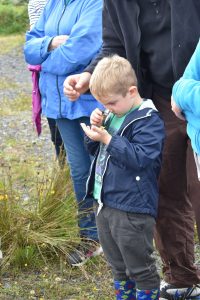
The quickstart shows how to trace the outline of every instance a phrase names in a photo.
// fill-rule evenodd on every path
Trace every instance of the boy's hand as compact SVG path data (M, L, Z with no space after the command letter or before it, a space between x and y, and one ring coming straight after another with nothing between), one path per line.
M96 126L98 127L102 126L103 120L103 114L101 110L97 108L92 112L92 113L90 117L90 122L91 124Z
M96 125L91 125L91 127L86 125L87 124L82 123L80 124L85 133L88 137L94 141L102 142L103 143L107 145L109 144L112 137L104 128L95 126Z
M171 108L174 113L176 116L177 117L182 120L185 121L185 118L181 110L177 105L174 100L172 96L171 98Z

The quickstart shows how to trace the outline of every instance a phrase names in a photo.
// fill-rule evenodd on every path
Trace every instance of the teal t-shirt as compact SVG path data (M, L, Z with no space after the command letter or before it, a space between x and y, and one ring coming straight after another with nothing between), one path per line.
M107 145L100 143L100 148L96 163L95 174L95 180L94 184L93 195L94 199L99 200L102 186L102 180L105 167L106 159L106 153ZM140 105L138 106L133 108L127 113L121 117L118 117L112 113L111 112L109 118L106 123L106 128L109 133L113 136L118 131L127 115L134 110L136 110Z

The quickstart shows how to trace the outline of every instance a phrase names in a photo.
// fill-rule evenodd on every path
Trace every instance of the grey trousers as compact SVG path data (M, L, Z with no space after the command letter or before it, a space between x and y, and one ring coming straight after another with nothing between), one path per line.
M158 289L160 285L160 279L157 272L154 258L151 256L153 252L153 234L155 223L155 219L149 215L145 214L128 213L120 210L104 206L100 212L96 217L97 226L99 237L99 239L106 257L111 266L114 278L114 280L126 280L131 279L136 282L136 287L141 290Z

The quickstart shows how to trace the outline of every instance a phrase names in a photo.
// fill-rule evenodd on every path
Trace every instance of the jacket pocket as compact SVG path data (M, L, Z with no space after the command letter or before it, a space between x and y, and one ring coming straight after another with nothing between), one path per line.
M132 228L135 232L142 232L144 230L146 222L146 214L133 213L127 212L127 218Z

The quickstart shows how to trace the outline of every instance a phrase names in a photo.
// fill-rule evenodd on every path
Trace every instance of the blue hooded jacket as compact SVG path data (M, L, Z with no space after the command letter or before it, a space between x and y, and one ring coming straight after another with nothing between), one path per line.
M63 83L67 76L71 74L81 73L90 62L100 49L102 42L101 38L102 22L102 0L49 0L42 14L32 30L27 32L24 50L26 62L33 65L41 64L40 84L40 90L42 98L42 110L44 115L53 119L62 118L75 119L84 116L90 116L91 112L97 107L103 108L93 97L90 93L81 95L76 102L70 102L63 93ZM49 45L53 37L58 35L68 35L69 37L65 43L52 51L48 51Z
M183 75L175 84L173 88L172 94L174 100L178 106L183 112L186 118L187 122L187 132L191 140L192 147L194 151L198 154L200 154L200 42L199 42L195 51L188 65L187 66Z
M105 159L105 169L103 173L101 195L100 201L107 206L124 211L138 213L149 214L156 218L158 203L158 177L161 166L161 158L165 133L164 124L159 115L159 114L151 100L145 100L139 109L135 110L127 115L121 127L113 137L107 147L107 155ZM86 138L86 143L88 150L95 158L92 163L89 178L87 184L87 188L86 197L91 196L93 192L95 176L95 165L99 150L100 143Z

